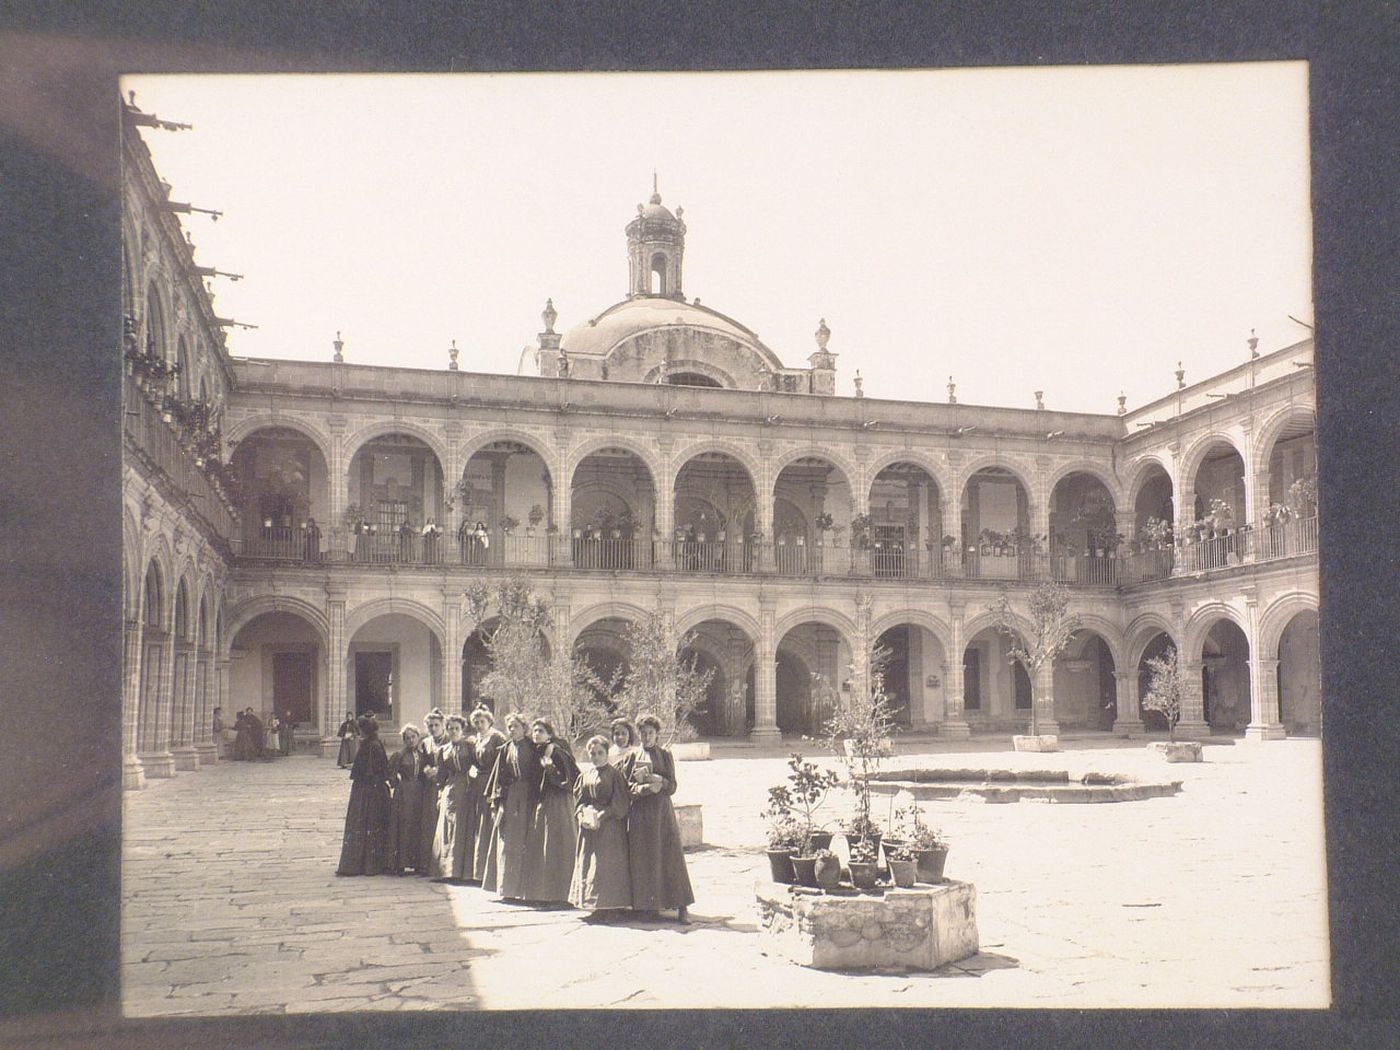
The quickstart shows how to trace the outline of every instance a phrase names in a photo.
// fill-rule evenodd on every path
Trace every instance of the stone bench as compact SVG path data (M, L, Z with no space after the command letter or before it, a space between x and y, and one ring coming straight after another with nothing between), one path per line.
M918 884L913 889L890 889L874 894L847 891L835 895L761 880L755 886L760 915L760 948L765 954L813 968L830 970L881 969L932 970L978 953L979 944L975 913L976 890L972 883L949 881L935 885Z
M703 844L702 804L697 802L683 803L672 803L679 827L683 849L697 848Z

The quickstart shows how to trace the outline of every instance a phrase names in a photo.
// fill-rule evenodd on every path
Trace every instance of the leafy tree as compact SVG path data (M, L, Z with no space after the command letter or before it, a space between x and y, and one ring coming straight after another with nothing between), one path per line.
M494 583L479 581L466 590L464 612L470 629L479 629L492 669L481 679L480 695L492 701L498 714L513 711L549 720L563 738L577 741L607 726L608 710L603 698L604 686L582 657L559 651L551 658L546 655L545 638L553 623L546 600L534 594L528 582L519 576Z
M895 729L894 707L884 689L885 671L892 654L887 647L878 646L870 651L864 688L853 692L849 703L838 706L825 725L826 743L846 766L845 786L853 792L856 812L847 827L849 839L861 841L869 841L880 830L871 817L870 780L879 770L888 753L889 741Z
M695 636L693 632L680 636L670 616L658 610L652 610L640 619L628 622L623 636L628 652L626 664L619 669L617 686L612 691L612 703L618 712L633 721L643 713L653 712L662 723L661 743L695 738L696 733L691 720L695 711L703 704L714 672L712 667L702 672L697 669L697 655L687 652Z
M1147 661L1149 679L1147 691L1141 702L1142 709L1161 713L1167 721L1169 730L1169 740L1174 741L1174 733L1182 714L1184 697L1184 681L1175 647L1169 645L1164 653Z
M1003 594L991 610L995 617L994 627L1010 641L1009 656L1024 668L1033 685L1041 669L1050 665L1068 646L1073 636L1080 628L1080 616L1068 612L1070 594L1064 586L1053 582L1043 582L1030 592L1029 605L1032 634L1030 639L1023 638L1007 595ZM1038 711L1040 698L1032 697L1030 735L1039 735Z

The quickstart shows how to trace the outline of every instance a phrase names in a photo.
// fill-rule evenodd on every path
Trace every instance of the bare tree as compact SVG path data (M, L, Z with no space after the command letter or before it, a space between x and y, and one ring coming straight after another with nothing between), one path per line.
M492 701L498 713L513 711L550 720L560 735L575 742L607 725L608 712L604 699L605 687L583 658L562 650L547 656L545 638L553 623L546 601L532 592L529 582L519 576L494 583L479 581L466 590L464 611L470 630L479 630L491 667L479 685L482 696Z
M1075 632L1080 629L1080 616L1068 612L1070 594L1066 588L1054 582L1043 582L1030 592L1029 605L1032 636L1027 640L1018 626L1007 595L1003 594L990 610L996 617L994 627L1010 641L1009 656L1023 667L1032 682L1031 735L1039 735L1038 698L1034 694L1034 684L1041 669L1051 664L1068 646Z
M870 780L879 770L888 751L895 726L893 705L885 691L885 671L892 654L886 646L875 646L869 654L864 687L853 692L848 704L838 704L825 726L826 742L836 756L842 760L846 768L845 786L853 792L856 813L846 826L849 840L869 843L880 830L871 817Z
M1149 679L1147 691L1141 702L1141 709L1161 713L1167 721L1169 732L1169 740L1174 742L1175 729L1181 717L1184 697L1184 682L1179 663L1177 649L1169 645L1162 655L1147 660Z
M628 655L625 667L619 669L620 684L613 694L613 703L617 711L634 721L643 712L653 712L662 723L662 743L694 738L693 714L704 702L714 672L712 667L702 672L697 669L697 656L688 650L696 637L693 632L680 635L669 615L654 609L638 620L629 621L624 634Z

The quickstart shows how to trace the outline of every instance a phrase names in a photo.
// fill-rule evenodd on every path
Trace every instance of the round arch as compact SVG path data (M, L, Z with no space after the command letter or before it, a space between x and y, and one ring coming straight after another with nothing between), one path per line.
M1080 629L1085 632L1091 632L1099 636L1107 647L1116 667L1122 665L1126 649L1124 632L1120 625L1100 615L1079 611Z
M658 479L664 475L655 451L641 442L618 435L604 435L592 438L571 450L566 460L565 477L560 479L560 483L572 486L579 467L589 455L606 448L619 448L635 456L648 472L653 491L659 500L661 494L656 489Z
M881 471L897 463L908 462L921 468L931 477L937 487L941 500L949 500L953 481L948 470L937 462L928 451L912 448L886 450L867 465L864 486L867 492Z
M1266 469L1268 465L1273 446L1281 432L1292 422L1302 420L1315 427L1316 417L1316 407L1310 402L1295 402L1275 412L1259 428L1253 439L1254 462Z
M395 597L373 599L362 603L346 611L345 636L348 643L360 629L376 618L387 615L404 615L421 623L434 633L440 646L446 651L446 633L445 624L441 616L423 603L411 599Z
M737 461L748 474L750 485L756 496L761 489L762 469L758 461L738 446L721 440L703 440L686 446L674 452L672 456L668 492L674 494L675 487L682 472L687 464L698 456L707 453L717 453L725 455Z
M240 602L229 610L222 624L216 623L216 629L219 659L228 660L232 643L244 627L259 616L269 613L284 612L296 615L310 624L317 633L319 642L328 649L329 624L324 611L304 600L284 595L260 595Z
M1206 456L1212 449L1224 444L1239 456L1247 476L1249 469L1249 448L1242 448L1235 437L1225 432L1213 430L1196 439L1188 448L1182 457L1179 477L1183 485L1189 484L1193 488L1200 468Z
M1115 511L1120 511L1125 507L1121 482L1110 468L1101 463L1086 459L1078 459L1059 465L1048 476L1045 490L1048 496L1053 495L1058 484L1072 474L1083 474L1093 477L1102 483L1108 492L1114 503Z
M877 639L889 629L905 624L913 624L928 630L942 647L945 657L950 659L953 647L950 627L926 611L907 607L886 613L873 620L870 630L870 637Z
M960 501L966 486L979 471L993 467L1001 469L1012 475L1021 484L1033 506L1035 498L1036 490L1030 479L1033 477L1033 472L1028 465L998 453L987 453L975 457L959 470L957 477L958 495Z
M1123 504L1124 508L1135 507L1142 489L1154 475L1154 467L1160 468L1166 475L1171 485L1175 496L1176 480L1172 472L1171 464L1155 453L1149 453L1138 458L1129 466L1125 466L1124 471L1128 479L1123 488L1125 500Z
M830 627L838 631L847 646L853 648L857 633L854 621L836 610L809 605L788 613L776 622L774 632L775 649L787 634L797 627L807 623L815 623Z
M1271 602L1258 621L1258 633L1261 659L1275 659L1285 629L1296 614L1306 611L1318 612L1319 604L1317 595L1308 592L1295 591L1282 595Z
M979 634L989 628L996 628L997 616L989 610L966 621L962 634L964 649ZM1013 609L1012 614L1012 625L1022 637L1023 642L1034 637L1034 626L1029 620Z
M629 621L637 621L649 615L650 610L627 602L610 601L593 605L570 617L568 647L571 651L579 637L586 629L603 620L614 619Z
M155 574L155 583L160 606L155 615L156 622L160 625L159 629L163 632L169 615L166 606L174 606L169 583L171 577L156 557L150 557L145 562L138 590L136 614L144 625L151 618L146 604L146 589L153 570Z
M170 615L166 630L176 642L183 643L193 640L194 634L194 623L197 613L197 607L195 603L193 578L188 575L182 575L177 579L170 606ZM183 605L185 616L185 625L183 634L179 631L180 611Z
M554 482L552 466L554 453L544 435L507 427L498 427L474 433L466 438L459 452L459 466L463 475L472 457L494 442L513 442L524 446L540 458L551 478L551 483Z
M750 643L756 643L761 631L759 623L750 614L735 606L711 604L694 608L677 617L676 626L678 633L682 635L706 622L715 621L725 622L742 630Z
M439 467L445 474L449 457L447 448L441 437L426 427L400 419L376 421L363 426L346 439L343 462L348 466L353 463L354 458L365 445L377 438L393 434L402 434L419 440L433 452Z
M1166 634L1172 645L1180 651L1180 643L1177 637L1177 631L1165 617L1157 613L1148 612L1135 617L1123 634L1126 641L1127 665L1137 667L1150 643L1160 634Z
M318 449L327 465L331 462L331 443L329 435L310 421L276 412L267 412L245 417L237 421L224 432L225 444L231 446L240 443L262 430L279 428L293 430L310 440Z
M1239 611L1224 602L1212 601L1201 607L1188 619L1183 634L1186 647L1181 659L1191 662L1201 661L1206 636L1217 621L1227 619L1240 629L1248 643L1249 633L1247 621Z
M736 389L739 385L735 377L726 371L706 362L693 358L685 358L671 360L655 366L646 372L640 381L649 384L666 383L671 375L686 374L699 375L718 383L721 388Z

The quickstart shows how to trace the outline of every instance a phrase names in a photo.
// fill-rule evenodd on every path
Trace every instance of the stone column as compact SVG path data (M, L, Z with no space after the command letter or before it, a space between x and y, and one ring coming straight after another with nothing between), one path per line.
M182 640L176 643L174 697L174 715L172 723L172 751L177 771L196 771L198 767L198 754L194 746L196 691L196 652L194 643Z
M1114 671L1117 715L1113 727L1114 732L1123 735L1139 735L1145 732L1145 727L1140 714L1138 690L1139 686L1139 677L1137 671Z
M216 698L224 716L227 725L231 726L233 719L230 702L231 659L218 659L215 664L216 676ZM216 754L219 746L216 742Z
M142 657L143 653L142 624L139 618L128 619L125 625L125 670L123 688L123 715L122 780L124 789L139 789L145 786L145 777L141 761L137 756L138 726Z
M322 757L334 757L338 754L339 742L336 734L347 713L347 671L346 666L347 640L345 636L345 589L343 583L327 583L329 634L327 660L327 686L325 703L321 716L321 735L320 748Z
M731 625L728 631L728 671L730 677L723 731L725 736L740 737L745 735L746 727L745 681L744 668L753 643L741 629Z
M570 437L569 428L559 427L554 430L555 448L555 459L553 472L552 498L553 502L552 519L557 528L551 553L553 564L562 567L572 566L572 526L571 515L572 481L568 468Z
M775 626L776 612L775 605L765 601L761 607L760 620L760 637L755 648L755 725L750 734L751 741L757 744L780 744L781 738L776 721L776 651L777 643Z
M1050 518L1053 499L1053 490L1049 484L1050 458L1045 456L1037 456L1036 461L1036 471L1033 490L1026 492L1029 502L1028 513L1030 521L1029 527L1032 535L1043 535L1047 537L1047 550L1050 530Z
M928 723L924 700L926 669L924 657L924 629L916 624L908 624L907 629L909 641L907 663L906 685L909 696L910 717L911 727L916 729L926 727Z
M865 697L871 688L870 657L873 646L871 635L871 612L873 601L871 594L862 592L857 595L854 621L855 627L855 636L852 641L853 657L852 689L855 695Z
M212 708L216 699L215 684L212 679L214 656L212 650L202 649L197 652L196 676L198 701L195 740L195 747L200 765L211 765L217 761L217 748L212 736Z
M345 523L345 513L349 502L348 467L344 454L345 442L345 419L341 416L331 416L326 420L330 436L330 460L327 465L329 492L329 520L327 524L327 559L333 561L348 561L353 537Z
M461 711L465 714L461 691L461 666L463 645L461 604L458 595L453 595L449 588L443 587L445 636L442 655L443 667L441 679L443 686L442 709L448 713Z
M139 754L147 777L167 778L174 775L176 767L174 758L170 751L171 725L174 712L174 671L175 645L173 637L167 633L154 643L147 655L154 676L145 684L151 689L147 696L149 739L149 749Z
M1248 661L1251 695L1251 720L1245 731L1245 740L1257 741L1281 739L1286 738L1286 731L1280 720L1277 670L1279 661L1275 659L1252 658Z
M939 727L939 735L952 739L968 739L971 735L971 729L966 720L964 702L965 698L964 665L964 612L962 604L954 604L950 609L950 626L952 652L948 654L944 665L945 719Z
M1059 735L1060 729L1056 716L1053 691L1053 662L1046 662L1032 677L1032 703L1037 711L1039 732L1044 735Z
M1176 729L1177 734L1189 737L1209 737L1210 728L1204 717L1204 699L1202 675L1204 665L1200 660L1180 663L1180 673L1182 677L1183 695L1181 716Z

